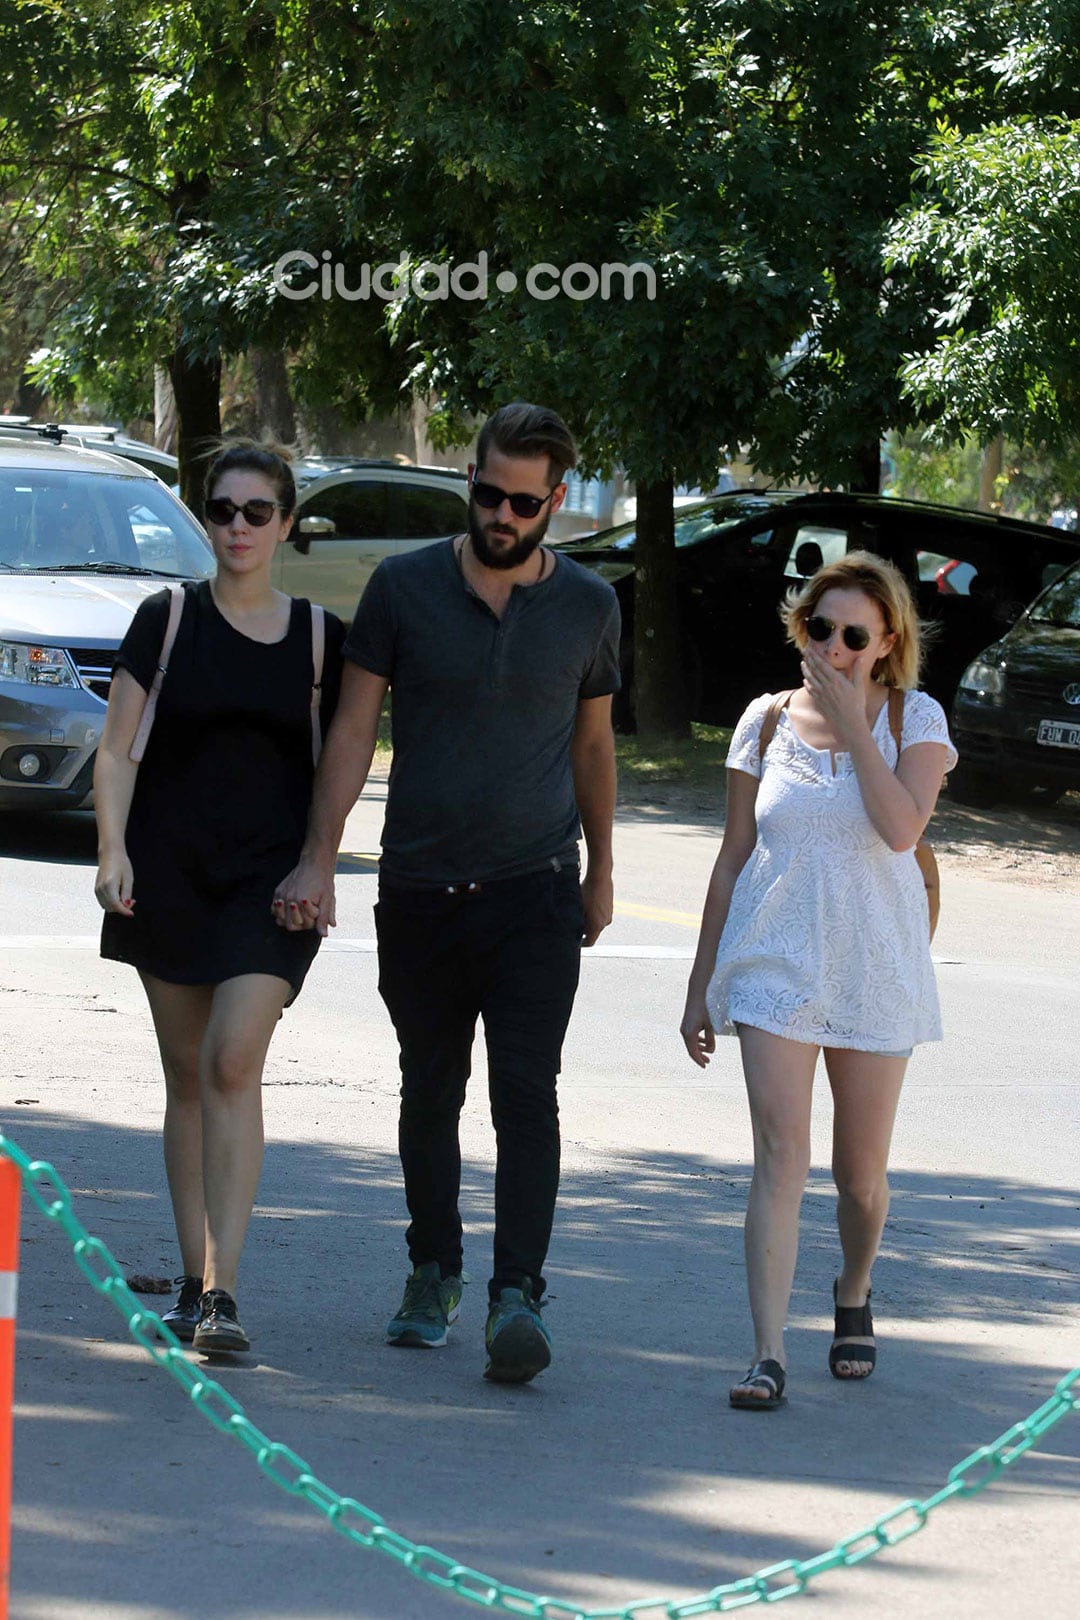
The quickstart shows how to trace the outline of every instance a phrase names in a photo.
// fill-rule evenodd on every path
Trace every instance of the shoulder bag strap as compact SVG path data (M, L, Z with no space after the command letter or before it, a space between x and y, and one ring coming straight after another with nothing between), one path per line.
M325 648L325 612L321 605L311 603L312 653L313 679L310 704L313 764L318 765L322 744L320 710Z
M168 618L156 669L129 752L129 759L136 764L141 763L154 721L158 699L167 672L169 661L179 628L185 601L185 594L182 584L173 584L168 587L170 595Z
M775 733L780 714L787 706L794 694L795 688L776 695L764 714L759 738L759 760L763 761L767 749Z
M918 840L914 852L927 895L931 940L935 932L940 911L940 874L932 846L925 836ZM889 724L897 749L897 768L900 757L905 694L897 688L890 688L888 698Z
M905 697L903 691L895 687L890 687L888 691L888 716L890 729L897 751L897 764L898 766L902 740L903 718Z

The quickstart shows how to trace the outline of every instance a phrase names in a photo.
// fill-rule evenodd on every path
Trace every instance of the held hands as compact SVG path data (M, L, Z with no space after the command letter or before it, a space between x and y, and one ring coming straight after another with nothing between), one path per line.
M336 924L336 901L332 866L328 869L303 860L284 878L275 891L271 909L276 923L288 931L302 931L314 928L323 936Z
M819 711L842 740L851 742L861 729L867 729L867 704L871 672L876 654L870 647L858 655L847 673L837 670L813 642L809 642L802 653L802 670L805 687Z
M680 1032L689 1055L694 1063L703 1069L708 1066L711 1054L715 1051L716 1037L707 1012L704 997L688 1000L680 1028Z
M133 883L133 868L125 852L118 856L106 856L100 860L95 885L95 896L104 911L132 917L135 903L132 893Z

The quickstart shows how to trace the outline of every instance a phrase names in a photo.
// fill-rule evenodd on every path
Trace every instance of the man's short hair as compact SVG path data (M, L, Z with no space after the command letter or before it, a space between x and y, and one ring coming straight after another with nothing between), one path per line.
M553 488L562 481L565 471L577 465L577 449L572 434L564 421L552 409L523 402L514 402L499 408L484 424L479 435L476 453L476 466L483 469L487 454L493 449L506 456L528 458L544 456L548 458L550 484Z

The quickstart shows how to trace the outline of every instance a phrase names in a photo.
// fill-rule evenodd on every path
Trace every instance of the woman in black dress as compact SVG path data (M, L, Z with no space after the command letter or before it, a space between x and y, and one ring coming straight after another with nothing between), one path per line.
M183 1267L179 1300L164 1318L180 1338L208 1352L249 1348L235 1305L236 1273L260 1173L263 1150L261 1080L268 1045L282 1011L297 995L322 937L315 928L293 933L277 926L271 909L275 885L295 866L304 837L313 777L313 711L324 735L337 697L343 625L326 615L321 694L316 698L314 610L271 587L275 550L289 535L297 495L288 461L261 446L241 444L223 450L207 477L207 525L218 566L213 580L184 585L183 609L170 656L162 661L171 592L154 594L140 607L119 651L93 783L100 843L96 895L104 910L101 955L136 966L148 996L166 1080L164 1154ZM168 666L142 763L129 757L158 662Z

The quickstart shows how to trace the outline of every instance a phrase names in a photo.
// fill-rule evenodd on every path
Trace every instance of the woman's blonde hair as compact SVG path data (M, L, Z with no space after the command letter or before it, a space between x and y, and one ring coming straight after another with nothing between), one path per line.
M924 649L924 628L920 623L910 588L902 573L894 564L868 551L853 551L835 563L824 565L802 586L791 588L779 610L789 640L801 651L808 645L807 621L815 615L821 598L830 590L860 590L878 604L885 622L886 632L895 636L892 648L875 666L871 678L883 685L908 690L917 686Z

